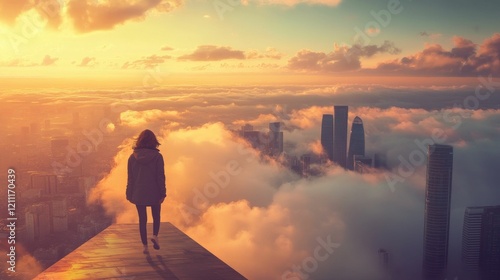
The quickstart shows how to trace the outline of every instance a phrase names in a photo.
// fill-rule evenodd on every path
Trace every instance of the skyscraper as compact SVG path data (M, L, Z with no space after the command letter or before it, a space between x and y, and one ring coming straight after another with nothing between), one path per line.
M357 115L352 124L349 146L347 162L347 166L350 170L354 170L354 155L358 155L365 156L365 140L363 123L361 119Z
M45 203L39 203L28 207L25 213L27 241L31 243L41 240L49 236L50 232L50 208L49 204Z
M347 164L346 165L347 137L348 115L348 106L334 106L334 114L335 118L334 119L335 123L334 128L334 144L333 161L342 167L346 168Z
M467 274L468 279L478 279L479 275L481 280L500 279L500 205L498 206L474 207L466 208L464 216L463 236L462 243L462 262Z
M333 115L329 114L324 114L322 119L321 138L321 144L329 160L333 161Z
M272 156L278 156L282 154L283 152L283 133L281 130L282 123L280 122L273 122L269 124L269 154Z
M462 259L463 267L470 273L474 273L478 271L479 265L479 260L480 246L481 236L482 216L484 212L484 207L466 207L464 215L463 233L462 240Z
M446 273L448 253L449 228L450 216L450 208L452 185L453 153L453 147L448 145L433 144L428 147L427 173L426 177L425 204L423 252L423 279L428 280L440 279L441 280L446 278Z
M482 216L481 237L480 245L479 264L480 280L496 280L500 279L500 206L496 207L486 207Z

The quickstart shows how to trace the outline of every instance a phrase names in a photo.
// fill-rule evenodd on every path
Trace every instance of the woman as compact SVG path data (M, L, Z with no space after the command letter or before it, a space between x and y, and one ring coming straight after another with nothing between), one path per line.
M154 133L150 130L145 130L140 133L135 144L134 151L128 160L128 176L126 194L127 200L136 205L139 217L139 227L142 244L144 245L143 253L149 253L148 246L146 225L147 221L146 207L150 205L153 219L153 236L151 240L156 251L160 249L158 238L160 223L160 218L161 204L164 200L166 196L166 188L164 166L163 158L158 149L159 143Z

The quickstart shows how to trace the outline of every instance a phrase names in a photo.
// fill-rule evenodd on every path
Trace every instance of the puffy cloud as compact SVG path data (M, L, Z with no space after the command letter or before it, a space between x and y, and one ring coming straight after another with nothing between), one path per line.
M221 47L210 45L197 46L199 47L192 53L178 57L178 60L204 61L216 61L230 59L245 59L245 55L243 51L238 50L234 50L229 47Z
M319 239L330 239L338 245L324 262L318 262L318 269L314 272L301 271L315 279L324 279L334 274L340 279L382 279L378 265L377 250L382 247L391 253L391 267L400 273L398 278L417 279L420 271L425 175L425 162L415 167L414 174L391 191L385 177L388 173L357 174L339 169L333 166L327 168L325 176L301 179L273 162L261 161L254 151L232 135L221 123L209 123L202 126L160 132L161 152L165 155L168 196L162 210L162 218L173 223L202 245L250 279L277 279L292 272L294 266L301 267L305 258L313 257ZM460 126L454 127L446 142L456 146L455 161L457 173L454 184L451 254L459 256L461 228L464 207L482 200L487 204L494 200L483 195L496 185L495 176L475 177L470 174L485 174L477 164L477 160L487 161L492 167L498 160L498 144L494 142L499 133L493 125L500 116L498 110L471 112L479 118L462 118ZM411 152L420 149L413 141L427 138L431 129L442 129L456 125L447 122L443 115L468 115L468 110L459 109L435 111L395 108L383 109L361 107L352 109L352 115L360 115L367 126L373 126L366 134L370 152L378 148L397 161L398 156L407 157ZM118 222L137 222L137 215L133 206L124 199L124 188L126 177L126 160L131 151L131 141L127 143L115 158L116 166L94 191L94 199L102 200L107 210L116 216ZM300 112L290 112L290 115L316 117L323 109L306 107ZM460 274L454 264L460 261L459 257L450 260L450 272ZM319 133L308 143L317 149ZM398 162L394 162L391 172L397 173ZM474 180L481 180L476 182L474 190L468 190ZM305 126L302 132L307 133L313 127ZM461 141L468 143L462 147L455 144ZM484 122L490 125L483 125L478 129L477 125ZM258 263L260 270L253 269Z
M43 60L41 64L42 66L46 66L53 65L58 59L59 58L52 57L48 55L46 55Z
M63 1L53 0L36 1L24 0L14 1L4 0L0 0L0 20L5 22L9 24L14 24L17 18L21 15L28 12L32 11L36 11L41 18L46 21L52 26L57 26L61 23L62 19L61 12L63 8Z
M8 22L13 23L17 17L20 13L25 11L27 6L32 1L26 0L14 1L4 0L0 0L0 19L1 19Z
M150 109L152 110L140 111L136 111L128 110L120 114L120 120L122 125L135 127L139 126L143 126L155 121L162 120L164 121L170 119L170 120L179 118L180 113L176 111L164 111L156 109Z
M136 19L140 19L146 16L147 12L151 11L168 12L178 7L182 4L182 0L132 0L118 1L110 0L105 2L89 0L71 0L68 4L67 11L68 15L72 19L75 29L80 32L88 32L98 30L102 30L111 29L117 25L122 24L130 20Z
M292 6L300 4L317 5L336 6L341 3L341 0L256 0L254 1L260 4L273 5L281 5ZM249 0L245 1L249 3Z
M61 24L64 18L68 18L73 24L76 31L84 33L99 30L104 30L111 29L130 20L138 20L146 17L149 12L168 12L182 5L182 0L122 0L124 1L112 0L99 1L91 0L70 0L66 1L54 0L35 1L23 0L18 1L0 0L0 19L10 24L14 24L15 20L26 12L35 11L52 26L57 27Z
M356 44L352 46L340 46L336 44L334 46L334 51L328 53L320 52L316 52L308 50L301 50L293 57L288 62L288 68L293 70L308 71L331 72L353 71L361 69L361 58L368 58L380 53L398 54L401 50L394 46L393 42L385 41L381 46L371 45L363 46L359 44Z
M282 58L284 55L274 48L268 48L263 52L256 50L251 50L246 52L241 50L235 50L230 47L222 46L206 45L198 46L194 52L176 58L181 61L189 60L192 61L217 61L231 59L243 60L246 59L271 59L278 60Z
M112 137L107 137L110 147L120 147L114 159L115 164L108 176L94 190L93 199L102 201L107 211L115 216L118 222L138 222L135 208L125 200L126 162L131 152L132 140L146 126L158 133L166 165L168 196L162 210L162 218L173 223L209 250L250 279L279 279L312 256L320 238L341 244L319 264L317 270L309 275L311 279L329 279L333 274L339 279L378 280L378 248L389 250L394 279L418 279L421 266L425 173L425 154L415 141L426 141L435 129L442 131L446 137L445 142L455 146L455 151L449 271L460 278L461 222L465 206L498 204L499 191L497 167L500 163L499 131L500 114L498 97L494 94L479 103L486 109L452 108L453 104L474 96L474 87L463 86L437 87L415 87L345 84L332 87L175 87L147 90L137 99L132 98L136 90L76 91L64 95L36 90L20 94L6 93L2 98L13 113L20 112L27 99L37 105L31 116L38 120L42 112L48 119L53 114L62 119L61 110L68 113L86 106L95 118L96 104L104 105L125 99L123 107L134 108L119 115L124 119L116 122ZM322 167L323 176L301 178L273 161L262 160L256 152L228 130L234 120L267 122L267 117L273 117L296 129L285 132L286 152L292 153L290 146L307 146L311 152L320 152L319 135L321 113L333 113L333 104L350 104L349 121L358 115L363 119L366 133L367 153L385 154L392 169L368 174L358 174L330 166ZM391 190L384 175L398 174L400 157L407 159L416 152L423 156L410 175ZM207 118L221 122L207 124Z
M470 40L457 36L453 38L454 47L450 50L444 49L441 45L437 44L427 45L421 52L392 61L381 63L374 72L381 73L389 73L411 75L430 75L453 76L463 76L490 75L496 76L500 75L500 34L496 33L482 43L478 49L477 45Z
M96 62L96 58L94 57L84 57L79 65L81 67L89 67L94 66Z

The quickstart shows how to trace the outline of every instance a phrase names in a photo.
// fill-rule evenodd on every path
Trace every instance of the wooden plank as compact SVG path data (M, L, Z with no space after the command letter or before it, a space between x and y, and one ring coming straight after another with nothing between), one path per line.
M161 250L154 250L150 241L149 254L142 254L142 245L137 224L114 224L83 244L75 250L34 278L40 280L79 279L132 279L136 280L145 279L215 279L219 280L228 279L245 279L242 275L223 262L170 223L166 222L160 225L159 241ZM148 224L148 233L151 237L152 229L152 224Z

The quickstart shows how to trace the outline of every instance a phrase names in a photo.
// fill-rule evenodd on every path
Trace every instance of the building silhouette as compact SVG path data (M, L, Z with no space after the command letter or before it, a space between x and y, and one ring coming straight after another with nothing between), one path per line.
M500 279L500 205L496 206L474 207L466 207L464 215L464 221L462 243L462 263L468 279L478 279L479 275L481 280Z
M51 231L55 233L60 232L64 232L68 230L68 212L67 201L66 197L60 196L62 197L55 198L51 200L51 206L50 210L51 214Z
M448 254L449 226L450 220L450 208L452 185L453 155L453 146L436 144L428 146L427 173L426 178L425 201L424 229L423 248L423 279L428 280L441 280L446 278L446 274Z
M281 131L282 123L280 122L273 122L269 124L269 154L274 157L279 156L283 153L283 132Z
M322 118L321 137L321 144L325 153L330 161L333 161L333 115L329 114L324 114Z
M353 158L354 166L353 170L359 173L368 173L373 167L373 159L370 157L363 156L359 155L354 155Z
M273 157L278 157L283 154L284 148L283 142L284 140L281 122L273 122L269 124L269 132L263 132L255 130L253 126L248 124L242 126L240 132L239 130L239 135L244 139L255 149L266 155Z
M59 192L59 188L58 184L57 177L55 174L51 174L42 172L30 172L30 181L29 188L32 189L38 189L40 190L42 195L53 195Z
M379 260L380 265L384 273L386 273L388 272L389 264L389 255L388 251L382 248L380 248L378 252Z
M469 277L477 278L477 274L479 267L479 260L480 246L481 236L482 216L484 212L484 207L466 207L464 215L464 219L462 241L462 263L464 268L469 275Z
M68 153L69 143L69 139L65 137L57 137L51 139L51 155L53 160L62 161L64 161Z
M26 230L26 236L27 242L32 244L35 242L45 239L49 235L51 230L50 213L50 205L47 203L39 203L28 207L25 212Z
M347 165L348 169L353 170L354 168L354 155L363 156L365 155L365 140L364 129L362 119L356 116L352 124L350 137L348 154L347 161Z
M482 216L481 237L480 243L479 266L480 280L496 280L500 279L500 206L495 207L486 207Z
M337 164L344 168L348 167L347 166L346 159L347 159L346 155L347 147L347 137L348 115L348 106L334 106L334 144L333 161Z

